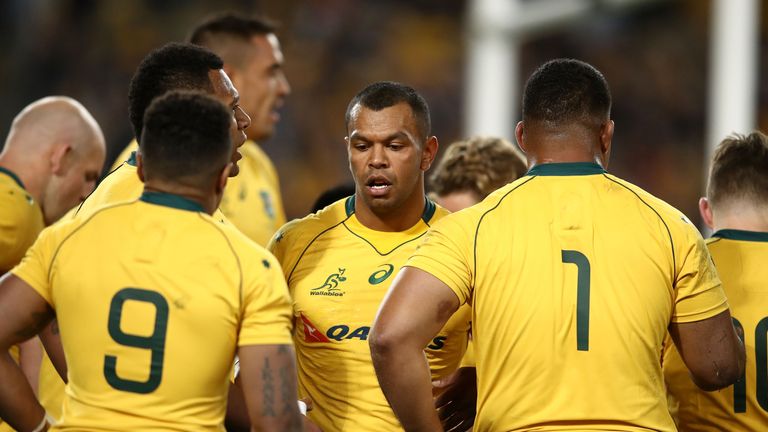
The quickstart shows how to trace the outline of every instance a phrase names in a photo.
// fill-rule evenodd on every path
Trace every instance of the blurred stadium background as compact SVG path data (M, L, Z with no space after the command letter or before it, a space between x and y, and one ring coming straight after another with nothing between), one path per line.
M265 1L223 0L206 2L181 0L5 0L0 3L0 129L5 138L14 115L29 102L49 94L65 94L80 100L94 115L105 132L108 148L107 166L132 137L126 109L128 82L137 64L148 51L168 41L184 39L190 28L211 12L227 9L268 15L281 23L279 34L287 60L286 69L293 91L283 110L277 134L262 145L278 166L288 218L305 216L316 196L327 188L350 179L345 154L343 113L350 98L368 82L393 79L414 86L424 95L432 108L433 130L444 149L451 141L482 131L481 118L498 118L511 130L518 119L520 90L524 80L540 63L555 57L574 57L592 63L607 76L614 98L613 115L616 127L610 171L633 182L682 209L694 222L699 220L696 203L703 187L708 125L709 80L712 73L710 48L717 0L500 0L508 7L536 7L552 17L541 19L541 25L522 22L520 31L498 30L514 39L508 79L485 81L485 89L495 89L498 97L478 108L472 97L478 90L469 84L473 46L486 23L476 21L476 3L459 0L279 0ZM741 127L768 127L768 88L758 78L754 89ZM766 44L766 8L756 7L750 12L758 25L753 52L761 53ZM755 55L751 74L763 69L767 56ZM729 0L727 8L744 2L760 6L760 0ZM727 52L751 47L725 46ZM465 113L471 104L476 114ZM510 100L508 108L496 105Z

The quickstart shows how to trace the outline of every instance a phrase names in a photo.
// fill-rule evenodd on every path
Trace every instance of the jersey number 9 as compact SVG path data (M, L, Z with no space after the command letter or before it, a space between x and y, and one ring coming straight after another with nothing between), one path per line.
M151 393L157 389L160 384L163 370L165 341L168 323L169 307L167 302L162 295L154 291L136 288L123 288L112 297L108 318L108 331L113 340L121 345L136 348L151 350L150 372L147 381L137 381L119 377L116 370L117 362L117 357L112 355L105 355L104 362L104 375L108 384L115 389L128 392L143 394ZM143 336L125 333L121 328L121 322L124 303L129 300L151 304L155 309L154 331L148 336Z

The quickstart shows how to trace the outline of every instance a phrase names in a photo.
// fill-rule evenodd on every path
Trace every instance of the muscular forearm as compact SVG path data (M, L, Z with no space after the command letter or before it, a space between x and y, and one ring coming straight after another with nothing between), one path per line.
M38 426L45 415L45 411L36 398L20 367L14 362L7 350L3 350L0 354L0 398L0 417L15 429L21 431L33 430Z
M416 346L409 347L404 344L390 343L374 340L371 344L371 351L373 362L380 385L389 403L406 431L443 431L434 406L429 369L422 349Z

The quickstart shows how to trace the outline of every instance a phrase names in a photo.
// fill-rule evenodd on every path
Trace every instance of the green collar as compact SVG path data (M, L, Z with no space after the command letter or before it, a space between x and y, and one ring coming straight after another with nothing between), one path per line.
M21 188L26 190L24 185L18 176L14 173L6 168L0 167L0 173L3 173L7 175L13 179Z
M136 157L136 151L133 151L125 162L129 165L134 166L134 167L137 166Z
M434 214L436 210L436 204L431 200L427 197L425 197L425 206L421 218L425 223L429 223ZM348 217L355 213L355 195L351 195L345 202L345 206L346 214Z
M144 191L140 198L141 201L153 204L184 210L196 212L204 212L204 207L197 202L181 196L168 193Z
M712 237L722 238L727 239L734 240L749 241L764 242L768 242L768 232L748 231L744 230L728 229L719 230L712 234Z
M572 163L546 163L536 165L529 170L527 175L536 176L573 176L602 174L606 173L605 169L596 163L592 162L574 162Z

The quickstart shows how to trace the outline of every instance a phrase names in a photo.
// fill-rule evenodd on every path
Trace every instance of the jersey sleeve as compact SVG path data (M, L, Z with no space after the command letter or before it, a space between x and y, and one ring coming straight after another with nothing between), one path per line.
M21 279L29 285L49 303L54 308L53 298L49 275L52 264L53 256L58 245L56 244L54 232L58 227L54 226L42 231L40 235L33 245L28 249L26 254L19 264L11 270L12 274Z
M728 308L727 300L715 267L704 241L698 231L691 225L684 221L686 225L679 239L676 254L677 264L674 294L674 304L671 321L681 323L698 321L712 317L722 312Z
M238 339L238 346L272 344L291 344L292 317L290 300L286 284L279 264L270 254L264 253L249 262L244 263L243 309L241 327Z
M406 266L417 268L431 274L439 279L455 293L462 304L469 301L471 294L472 273L473 261L471 260L474 242L474 237L469 234L474 224L469 216L468 209L447 216L438 221L427 233L424 240L407 262Z
M297 229L298 221L295 220L282 226L273 236L267 246L267 250L277 259L282 269L285 280L288 280L289 274L297 258L295 257L299 254L296 244L298 239L296 237L300 234Z

